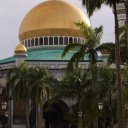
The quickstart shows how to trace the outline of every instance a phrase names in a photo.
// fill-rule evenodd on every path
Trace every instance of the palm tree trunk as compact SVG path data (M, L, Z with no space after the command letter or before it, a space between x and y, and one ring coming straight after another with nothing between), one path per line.
M116 66L116 78L117 94L117 116L118 124L118 128L124 128L124 118L123 105L123 101L122 88L121 79L120 64L121 63L120 60L121 62L120 57L120 49L119 34L119 29L117 15L116 7L116 3L114 1L113 6L113 7L115 22L115 50Z
M29 98L26 102L26 128L29 128L29 108L30 110L29 105Z
M112 94L110 90L109 95L109 105L110 117L110 128L113 128L113 121L112 108Z
M44 128L43 119L43 115L41 114L43 114L41 110L41 106L39 106L41 105L37 106L36 117L37 117L36 120L36 124L37 128Z
M42 120L41 115L40 106L38 105L37 104L36 111L36 128L42 128L41 120L42 122L41 118Z
M36 128L38 128L38 107L36 105Z
M79 103L78 110L78 128L82 128L83 127L82 124L82 113L80 100L81 99L79 95L78 102Z
M8 101L8 112L9 110L8 122L9 128L13 128L13 99L11 97Z

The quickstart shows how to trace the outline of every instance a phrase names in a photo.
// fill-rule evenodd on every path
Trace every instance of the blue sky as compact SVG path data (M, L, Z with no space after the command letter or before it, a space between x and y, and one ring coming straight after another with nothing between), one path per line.
M0 59L6 58L14 55L14 49L17 43L19 42L18 35L20 25L24 17L29 10L36 5L44 1L45 0L1 0L0 7L0 46ZM114 41L114 22L113 15L110 7L103 6L100 11L96 11L92 17L90 19L91 24L93 27L97 27L101 25L105 26L104 27L104 33L103 37L102 42L107 42ZM80 8L80 9L86 13L86 9L82 7L81 2L81 0L66 0L73 4Z

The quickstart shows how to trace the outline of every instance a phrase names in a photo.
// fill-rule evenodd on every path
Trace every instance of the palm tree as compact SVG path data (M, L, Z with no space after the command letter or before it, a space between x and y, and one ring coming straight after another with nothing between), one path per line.
M126 42L127 44L126 39L126 27L125 26L121 26L120 29L120 37L119 35L120 39L120 52L121 60L121 64L123 64L127 63L127 57L126 50L127 52ZM115 63L115 44L111 42L108 43L104 43L100 45L96 48L97 51L101 51L101 53L103 49L103 51L106 50L109 52L108 62L110 63L108 64Z
M127 65L128 63L128 1L126 0L125 6L126 10L126 35L127 47Z
M108 112L106 115L109 113L109 116L108 114L110 121L110 127L113 128L113 123L112 118L113 120L112 115L112 103L115 93L116 88L115 83L116 85L115 74L115 70L110 68L111 67L105 66L104 67L100 67L99 70L99 99L105 103L108 107L107 113Z
M125 118L125 126L128 118L128 110L127 112L128 108L128 78L127 80L128 76L128 67L126 66L124 66L121 71L122 71L122 82L123 86L124 100L124 109L125 113L124 111L125 116L124 114Z
M18 67L13 68L8 71L7 76L7 85L9 88L12 94L12 97L16 100L22 100L26 105L26 127L29 128L29 102L31 98L32 103L38 108L36 109L40 109L44 102L47 100L49 92L49 85L52 79L52 78L47 68L41 68L37 67L27 68L29 67L25 64L23 64ZM43 125L41 125L41 120L43 116L41 115L42 113L39 114L38 110L37 113L37 123L36 123L38 128L39 128Z
M43 122L42 119L43 115L42 115L43 113L41 109L44 103L49 99L50 91L50 85L49 87L51 80L52 82L52 77L50 73L47 68L31 67L33 68L28 69L30 70L29 79L29 83L31 83L30 98L33 104L36 108L37 112L36 113L36 124L37 128L41 128L43 124L41 123ZM40 109L40 113L39 111Z
M85 72L84 70L80 68L72 70L73 69L69 69L67 70L64 78L59 85L55 87L55 92L59 98L74 99L77 103L77 109L75 112L75 119L73 115L73 120L70 121L72 121L74 120L76 124L76 119L78 117L77 113L79 112L82 112L82 118L83 122L81 127L84 127L90 124L93 124L97 116L98 112L98 105L97 107L98 101L98 97L97 80L96 82L97 78L96 79L97 75L98 77L97 72L98 74L96 65L95 67L94 65L93 68L92 67L88 69ZM92 70L95 75L95 79L95 83L92 82L92 78L94 75L92 77ZM73 108L69 108L72 110L73 110ZM75 111L70 111L73 112ZM94 72L95 70L95 73ZM73 105L74 107L74 104ZM79 122L78 123L79 125Z
M23 100L21 101L25 102L26 108L26 127L29 128L29 95L30 89L28 83L28 68L26 64L23 64L18 67L13 68L8 70L7 77L7 86L11 92L13 99L18 100Z
M91 17L96 9L100 9L104 1L105 0L96 0L98 1L92 0L82 0L82 5L86 7L87 12L89 16L90 17Z
M75 43L71 43L66 46L62 54L62 58L63 57L71 50L75 50L76 51L71 58L69 62L69 67L78 67L78 62L82 60L84 60L85 53L89 55L89 59L91 64L95 64L97 60L97 51L96 53L95 48L100 44L101 36L102 38L103 29L102 31L102 26L99 27L94 29L83 22L79 22L75 24L80 28L80 30L85 38L85 42L81 44L82 43L77 42Z
M125 9L126 19L125 23L126 29L126 37L125 35L126 39L126 54L127 58L125 59L127 59L126 62L128 65L128 1L126 0L122 0L124 1L120 1L124 3Z
M32 101L38 105L39 104L40 104L44 103L47 99L48 101L48 90L50 86L49 87L50 81L49 83L50 78L52 81L52 76L47 68L33 67L31 68L30 69L30 74L29 76L30 80L29 78L32 87L31 90L31 95L30 95L32 100L34 100ZM36 79L31 79L34 78Z
M87 12L91 11L90 15L91 14L93 14L93 12L94 12L96 8L100 8L101 6L101 4L106 3L104 4L108 5L113 8L113 10L115 21L115 48L116 64L116 81L118 93L117 103L118 117L118 127L120 128L124 127L124 121L123 106L123 102L122 87L121 80L120 65L121 61L120 63L120 49L119 34L119 29L118 22L117 13L116 4L119 3L120 0L97 0L97 4L93 4L93 5L92 7L92 2L94 2L94 0L82 0L83 3L86 7L87 5Z

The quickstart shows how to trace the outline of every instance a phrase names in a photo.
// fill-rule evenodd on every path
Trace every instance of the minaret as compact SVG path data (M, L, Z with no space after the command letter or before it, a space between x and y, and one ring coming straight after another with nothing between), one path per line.
M120 27L123 25L125 25L126 17L125 10L125 6L123 2L121 3L119 3L116 5L117 9L117 14L119 26Z
M23 44L19 43L16 47L14 51L15 55L14 53L14 57L16 58L16 66L18 66L22 64L22 62L23 64L27 56L27 50L25 46Z

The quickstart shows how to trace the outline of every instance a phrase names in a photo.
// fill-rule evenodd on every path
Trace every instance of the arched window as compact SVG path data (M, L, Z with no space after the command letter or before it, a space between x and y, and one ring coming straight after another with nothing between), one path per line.
M73 43L73 40L71 36L69 39L69 43Z
M64 37L64 45L67 45L68 43L68 37Z
M74 43L77 43L78 42L76 37L75 39L74 37Z
M30 47L30 38L28 41L28 47Z
M84 39L82 39L82 43L84 43Z
M59 45L63 45L63 37L60 37L59 40Z
M27 40L25 40L25 47L27 47Z
M58 37L54 37L54 45L58 45Z
M53 37L49 37L49 45L53 45Z
M78 43L81 43L81 39L79 37L78 39Z
M31 46L34 46L34 39L31 39Z
M40 37L39 42L40 45L43 45L43 39L44 38Z
M44 37L44 45L48 45L48 37Z
M38 46L38 38L35 38L35 46Z

